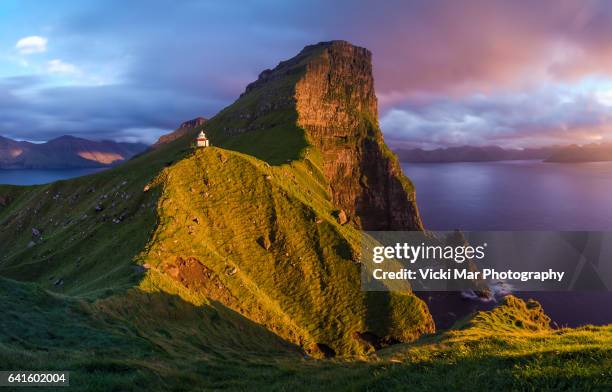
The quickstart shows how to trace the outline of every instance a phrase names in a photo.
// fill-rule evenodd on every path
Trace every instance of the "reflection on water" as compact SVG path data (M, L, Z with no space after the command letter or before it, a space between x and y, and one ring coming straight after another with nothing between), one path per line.
M429 229L440 230L458 229L469 230L612 230L612 162L577 164L544 163L536 161L513 161L507 162L429 164L403 164L404 171L415 184L417 191L417 202L425 224Z
M0 184L25 185L31 185L44 184L60 180L83 176L104 170L107 168L88 168L86 169L67 169L45 170L34 169L20 170L4 170L0 169Z
M417 191L417 201L426 228L437 230L561 230L612 231L612 162L573 164L544 163L537 161L510 161L500 162L421 164L413 163L403 164L404 172L415 184ZM524 298L534 298L541 302L545 310L558 325L605 324L612 323L612 292L584 292L574 293L532 292L515 294ZM489 308L492 304L481 304L461 298L457 293L418 293L429 305L439 328L449 327L454 320L472 311Z

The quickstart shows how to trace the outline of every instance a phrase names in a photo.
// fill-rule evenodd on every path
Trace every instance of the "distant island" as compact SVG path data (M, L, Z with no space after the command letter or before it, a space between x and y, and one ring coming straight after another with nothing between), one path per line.
M559 150L547 158L545 161L550 162L569 163L574 162L591 162L612 161L612 144L608 143L606 144L591 144L583 146L572 145Z
M122 143L108 140L100 141L93 141L81 138L65 135L40 144L23 141L18 141L0 136L0 169L60 169L91 168L111 166L122 162L147 149L148 145L140 143Z
M419 148L408 149L400 148L394 150L401 162L424 163L478 162L508 161L515 160L541 160L545 162L572 163L585 162L612 161L612 144L590 144L583 146L574 145L568 146L556 146L536 148L514 149L507 149L497 146L461 146L426 150Z

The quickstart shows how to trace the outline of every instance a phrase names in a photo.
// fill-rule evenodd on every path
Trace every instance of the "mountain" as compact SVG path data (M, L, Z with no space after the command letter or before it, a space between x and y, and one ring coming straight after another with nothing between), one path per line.
M440 148L432 150L424 150L419 148L411 149L406 149L400 148L395 150L401 162L426 163L465 162L481 162L492 161L515 160L543 160L561 150L561 147L525 148L527 149L507 149L497 146L484 146L480 147L472 146L461 146L457 147Z
M173 141L187 134L191 130L197 128L201 128L205 124L207 120L202 117L197 117L197 118L181 123L179 127L171 133L162 136L150 147L154 149L158 148L163 145Z
M100 167L112 165L122 162L145 150L147 145L136 143L120 143L112 141L92 141L71 136L63 136L41 144L26 142L19 142L0 136L0 169L55 169Z
M612 144L588 144L590 145L580 146L574 145L566 147L557 151L546 159L546 162L571 163L590 162L612 161Z
M411 293L362 292L360 284L361 229L421 229L412 184L403 175L398 162L385 145L377 121L370 52L339 40L307 47L295 57L260 75L233 104L195 128L181 126L179 135L168 137L153 149L107 172L39 187L2 187L0 193L7 205L0 210L0 254L6 255L0 266L0 274L10 278L37 282L48 289L76 296L99 297L111 291L135 290L175 295L198 307L212 302L262 326L313 356L352 355L363 353L369 347L360 336L372 336L376 346L399 341L411 341L435 328L425 304ZM193 139L203 126L214 147L193 150Z
M360 227L369 230L418 230L422 228L415 201L414 187L402 173L396 157L386 146L378 125L377 105L372 74L371 54L367 49L356 47L344 41L334 41L305 47L295 58L281 62L275 69L262 71L257 80L249 85L238 101L215 117L208 127L226 135L244 135L255 142L236 147L241 151L275 163L280 163L279 158L294 159L303 156L321 170L333 203L344 210ZM289 122L295 129L289 134L280 126ZM254 130L262 131L257 138L247 135ZM267 155L284 150L277 158ZM307 144L313 146L309 152L306 148Z
M559 386L576 389L588 364L595 387L606 381L610 328L552 331L539 305L511 298L491 313L478 314L447 334L432 336L435 326L426 304L408 289L396 292L365 292L360 283L363 230L421 230L414 189L383 140L377 121L370 52L340 40L308 46L295 57L263 72L232 105L194 128L190 127L121 165L93 175L37 186L0 186L0 312L0 362L9 369L69 369L74 390L243 390L398 389L417 385L429 390L452 389L464 382L468 371L483 389L492 385L491 373L501 378L497 388L518 389ZM203 127L213 147L193 149L194 138ZM562 353L571 353L571 359L558 361ZM336 356L336 361L313 361Z

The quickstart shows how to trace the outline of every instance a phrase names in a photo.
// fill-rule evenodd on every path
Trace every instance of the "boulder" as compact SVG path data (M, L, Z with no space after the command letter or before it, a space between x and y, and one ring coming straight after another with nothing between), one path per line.
M341 209L335 213L335 215L337 222L341 225L345 225L349 220L347 215L345 211Z

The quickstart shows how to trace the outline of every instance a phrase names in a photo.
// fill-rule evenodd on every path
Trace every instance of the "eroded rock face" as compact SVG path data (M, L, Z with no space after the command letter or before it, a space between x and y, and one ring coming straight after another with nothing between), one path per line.
M4 196L0 195L0 206L4 207L8 205L10 202L11 201L9 196Z
M198 117L191 120L186 121L181 124L179 128L195 128L201 126L205 124L206 120L204 117Z
M372 73L371 54L367 49L354 46L344 41L331 41L305 47L296 57L280 63L275 69L262 72L257 81L250 84L243 95L259 94L260 98L256 112L243 113L239 115L247 118L256 117L278 109L292 107L296 111L298 126L305 129L310 143L320 150L323 160L323 169L334 204L346 211L349 219L366 230L422 230L422 225L415 202L415 194L411 183L403 174L396 158L385 145L378 123L377 104ZM237 131L250 131L252 127L247 126Z
M179 128L170 133L163 135L150 147L154 149L169 143L179 138L192 131L196 128L200 127L205 124L207 120L202 117L198 117L191 120L186 121L180 124Z

